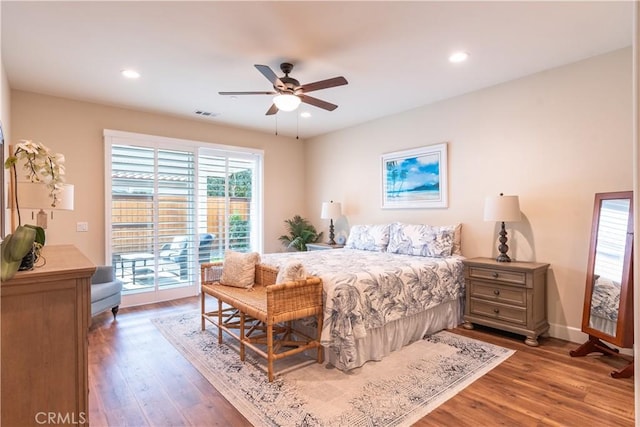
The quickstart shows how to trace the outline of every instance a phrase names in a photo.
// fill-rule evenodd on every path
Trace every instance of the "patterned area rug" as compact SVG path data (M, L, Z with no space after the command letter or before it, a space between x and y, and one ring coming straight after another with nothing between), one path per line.
M239 360L237 343L227 336L221 346L217 341L217 328L209 323L206 331L201 331L199 312L153 320L159 331L255 426L407 426L415 422L508 358L515 351L443 331L435 334L393 353L379 362L368 362L364 366L345 373L303 356L294 356L275 362L276 379L271 383L267 381L265 360L248 349L244 363Z

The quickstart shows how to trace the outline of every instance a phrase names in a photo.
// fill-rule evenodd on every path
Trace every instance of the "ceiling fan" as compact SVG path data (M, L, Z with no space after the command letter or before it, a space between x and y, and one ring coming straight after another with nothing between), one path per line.
M279 67L285 75L279 78L272 69L266 65L254 65L273 85L274 91L256 91L234 92L219 92L220 95L276 95L273 100L274 102L265 115L271 115L276 114L279 110L286 111L292 111L296 109L301 102L308 104L330 111L335 110L338 106L320 99L306 95L306 93L314 91L348 84L347 80L341 76L302 85L296 79L289 77L289 73L293 70L293 64L284 62Z

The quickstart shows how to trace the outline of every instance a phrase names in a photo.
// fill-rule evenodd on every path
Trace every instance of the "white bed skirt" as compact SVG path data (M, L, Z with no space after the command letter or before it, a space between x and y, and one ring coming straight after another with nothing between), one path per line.
M604 333L615 337L617 329L617 322L604 318L592 315L591 315L589 319L589 327L600 331Z
M379 361L393 352L428 335L435 333L441 330L454 328L463 322L464 304L464 296L461 299L445 303L418 314L391 322L380 328L367 330L367 336L356 341L357 353L355 361L357 368L363 365L369 360ZM338 356L329 349L325 348L325 357L328 362L339 369L344 370L344 366L338 361Z

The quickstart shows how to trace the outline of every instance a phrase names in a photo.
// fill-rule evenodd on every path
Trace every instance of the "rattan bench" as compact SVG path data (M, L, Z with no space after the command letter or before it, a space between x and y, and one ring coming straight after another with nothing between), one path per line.
M252 290L228 286L219 283L222 267L221 263L205 263L201 265L201 329L205 330L207 320L218 327L218 341L221 345L223 330L240 342L240 360L245 361L245 345L267 360L267 370L269 383L274 379L273 365L274 361L315 348L317 352L317 362L322 364L323 354L320 338L322 323L323 300L321 279L317 277L309 277L305 280L274 284L278 270L272 267L260 264L256 267L255 284ZM312 338L293 328L292 320L315 316L318 324L316 337ZM217 298L217 310L206 311L205 296Z

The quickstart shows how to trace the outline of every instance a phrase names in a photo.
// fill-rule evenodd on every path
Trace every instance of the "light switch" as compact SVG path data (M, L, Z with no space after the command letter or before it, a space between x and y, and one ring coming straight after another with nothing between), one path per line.
M76 232L88 232L88 222L77 222Z

